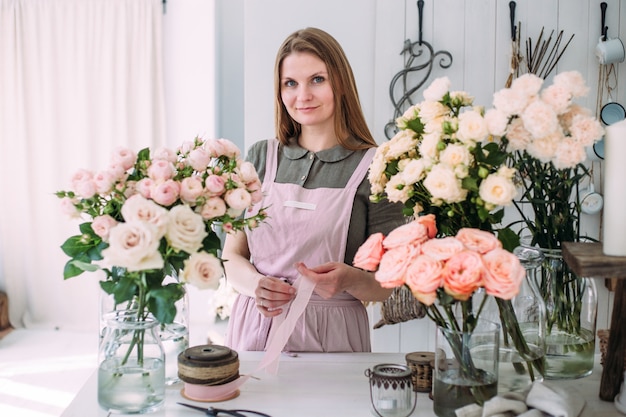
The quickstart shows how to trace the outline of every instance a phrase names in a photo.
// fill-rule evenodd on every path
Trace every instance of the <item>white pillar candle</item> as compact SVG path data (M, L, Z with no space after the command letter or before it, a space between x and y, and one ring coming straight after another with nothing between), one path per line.
M603 190L604 198L603 221L603 254L610 256L626 256L626 120L607 126L604 141L604 175Z

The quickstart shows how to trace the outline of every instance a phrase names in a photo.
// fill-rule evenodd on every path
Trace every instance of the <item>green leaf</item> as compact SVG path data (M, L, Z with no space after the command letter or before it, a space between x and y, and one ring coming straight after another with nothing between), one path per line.
M497 236L502 244L504 249L512 253L514 249L519 246L520 242L519 236L508 227L497 231Z
M167 324L172 323L176 315L177 310L175 304L175 302L181 299L184 295L184 290L181 285L173 283L150 291L149 294L148 306L150 311L160 323Z
M76 235L68 238L61 246L61 248L65 254L73 258L85 253L85 252L92 246L84 242L83 235Z
M63 272L64 279L67 279L75 277L83 273L84 271L83 269L79 268L74 264L74 260L70 260L65 264Z
M411 120L407 122L407 127L415 132L419 135L423 134L425 125L424 125L419 117L416 118Z
M108 282L112 282L113 285L108 284L105 288L101 282L101 287L106 291L108 288L108 294L112 294L114 297L115 304L119 304L123 302L132 300L139 293L138 291L139 289L134 279L129 275L125 275L120 277L118 281L106 281Z

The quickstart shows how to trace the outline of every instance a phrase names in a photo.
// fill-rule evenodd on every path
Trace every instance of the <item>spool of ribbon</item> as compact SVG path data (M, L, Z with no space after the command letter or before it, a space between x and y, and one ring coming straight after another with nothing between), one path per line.
M315 284L303 276L299 276L293 284L297 291L294 299L280 316L274 318L273 328L276 330L270 333L266 351L257 367L250 373L246 375L239 375L237 358L237 372L235 376L232 355L238 355L228 348L218 349L214 352L201 350L207 347L199 346L194 352L193 358L184 357L186 351L179 354L179 375L184 383L184 387L180 394L191 400L205 402L223 401L236 397L239 393L239 388L254 374L264 369L269 373L276 374L281 353L293 331L298 320L304 312L312 294ZM183 359L183 374L191 373L194 377L181 375L181 355ZM197 383L211 379L212 385ZM204 373L199 369L191 368L203 368L202 364L207 365Z

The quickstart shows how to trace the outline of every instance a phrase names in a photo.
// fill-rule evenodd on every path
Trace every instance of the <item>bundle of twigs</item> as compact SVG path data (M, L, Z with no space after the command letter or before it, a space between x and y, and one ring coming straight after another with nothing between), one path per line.
M573 33L568 41L561 47L563 39L563 32L561 29L553 43L554 29L548 38L544 40L544 28L542 28L538 40L533 44L533 40L529 37L526 42L526 68L528 73L534 74L544 79L546 79L556 66L561 57L575 35Z

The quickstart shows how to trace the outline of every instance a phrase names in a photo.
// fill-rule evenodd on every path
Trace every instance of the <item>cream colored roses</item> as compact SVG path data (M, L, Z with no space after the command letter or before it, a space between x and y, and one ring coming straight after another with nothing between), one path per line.
M391 140L380 145L371 164L368 176L372 201L385 200L404 203L406 215L436 214L438 227L446 235L455 234L460 227L470 224L481 229L489 229L502 218L503 207L511 205L517 193L513 181L515 171L506 169L506 154L504 145L492 139L492 130L505 131L508 120L493 110L487 118L482 107L473 105L473 97L462 91L450 91L450 82L446 77L436 79L424 92L424 101L410 107L396 121L398 132Z
M355 257L354 266L371 271L375 271L375 277L382 287L391 288L406 285L417 299L428 307L434 304L441 291L459 301L465 301L480 288L484 288L486 293L507 300L512 299L518 292L525 275L525 271L517 257L502 248L500 241L492 233L470 228L463 228L454 236L435 239L434 215L426 215L395 229L385 238L380 234L372 235L359 249Z

